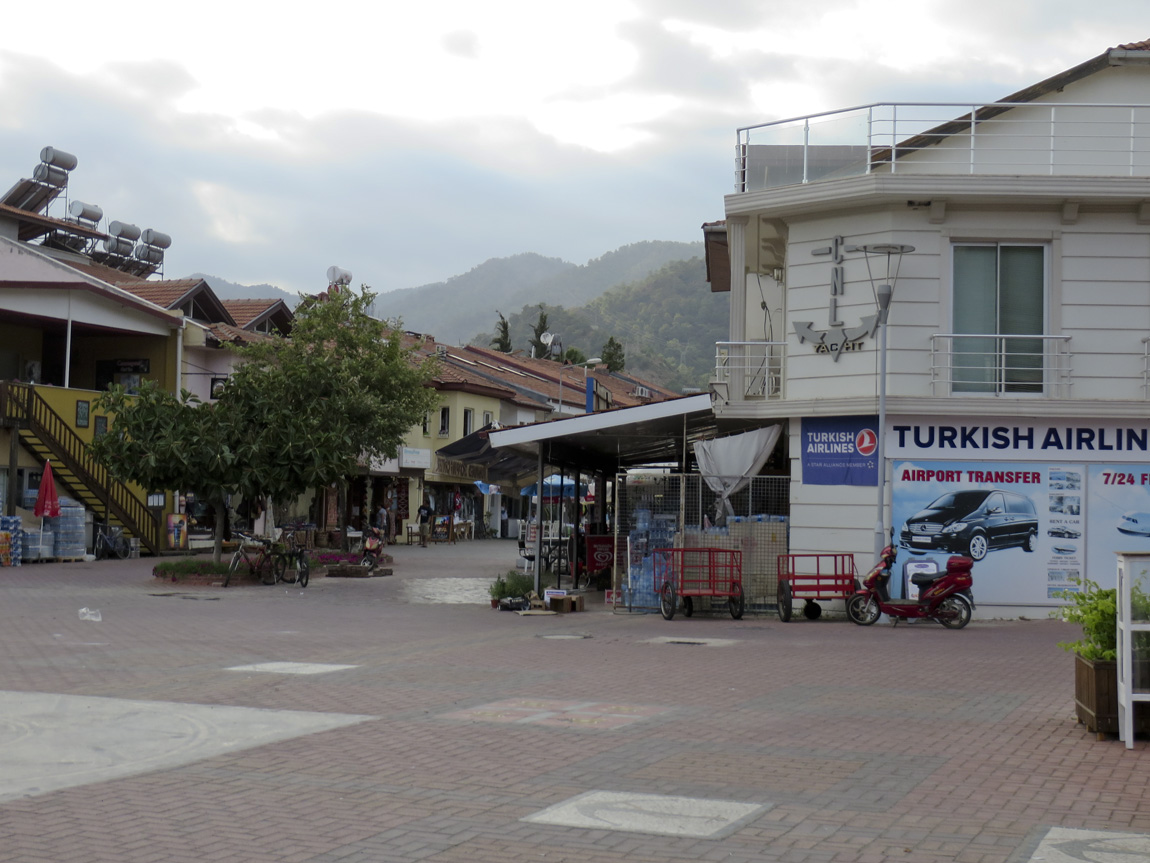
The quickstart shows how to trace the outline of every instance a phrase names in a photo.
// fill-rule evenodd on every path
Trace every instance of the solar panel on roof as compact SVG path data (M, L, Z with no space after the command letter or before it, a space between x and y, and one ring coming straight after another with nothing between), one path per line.
M62 193L63 187L52 186L43 184L31 179L21 179L0 199L0 203L33 213L42 213L50 203Z

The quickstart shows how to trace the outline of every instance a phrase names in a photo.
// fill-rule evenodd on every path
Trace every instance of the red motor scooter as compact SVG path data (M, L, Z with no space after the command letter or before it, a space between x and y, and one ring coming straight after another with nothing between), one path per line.
M945 572L939 572L935 566L929 571L913 571L909 581L920 589L919 599L890 599L889 580L898 549L893 543L883 549L878 563L856 587L856 592L847 600L846 609L849 618L858 625L867 626L876 622L883 613L889 615L895 623L909 619L932 619L949 628L962 629L970 621L974 607L973 596L971 592L973 559L955 555L948 559Z
M364 538L364 546L361 565L367 567L369 572L373 571L379 563L385 543L380 529L375 527L369 527Z

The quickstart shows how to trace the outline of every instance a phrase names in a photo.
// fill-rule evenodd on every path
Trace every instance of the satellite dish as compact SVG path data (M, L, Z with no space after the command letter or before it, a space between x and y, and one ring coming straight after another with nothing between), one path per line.
M542 344L546 346L550 346L555 338L554 334L548 332L544 332L539 336L539 340Z

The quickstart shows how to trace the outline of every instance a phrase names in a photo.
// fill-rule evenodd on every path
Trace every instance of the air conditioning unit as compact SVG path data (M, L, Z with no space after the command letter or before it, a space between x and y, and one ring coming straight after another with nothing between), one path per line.
M448 349L446 345L438 344L436 346L436 353L439 358L447 358L448 354Z
M642 386L637 386L635 393L635 396L641 398L651 398L651 392L648 387Z

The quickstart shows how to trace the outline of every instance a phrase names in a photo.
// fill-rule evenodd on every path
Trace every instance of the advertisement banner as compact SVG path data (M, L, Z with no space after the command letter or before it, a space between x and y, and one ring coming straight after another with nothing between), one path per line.
M1145 464L1090 465L1087 479L1089 492L1087 502L1090 515L1085 532L1088 550L1087 573L1090 579L1107 588L1116 587L1116 552L1124 551L1150 552L1150 468Z
M1087 522L1086 469L1082 464L1065 464L899 461L892 464L892 521L899 550L892 580L892 593L903 596L903 574L906 563L934 562L941 570L952 553L975 559L973 592L976 604L1051 606L1062 604L1053 594L1072 587L1071 579L1082 576L1086 559L1083 539ZM1112 551L1106 571L1113 581L1114 565Z
M801 424L800 439L802 481L807 484L832 485L876 486L878 481L877 458L877 433L878 421L876 416L848 417L804 417Z
M1031 460L1043 463L1055 463L1060 460L1095 463L1136 462L1150 465L1150 425L1140 420L1084 419L1046 421L1035 419L964 417L895 417L889 419L885 448L887 456L893 459L947 459L1011 461Z

